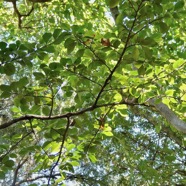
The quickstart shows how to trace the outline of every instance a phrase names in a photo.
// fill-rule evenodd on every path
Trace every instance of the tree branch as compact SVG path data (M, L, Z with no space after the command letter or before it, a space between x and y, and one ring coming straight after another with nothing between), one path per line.
M186 122L185 122L179 118L178 117L170 108L169 110L169 107L163 103L162 102L158 103L157 102L156 98L150 98L152 99L148 100L148 103L156 108L165 119L173 126L178 130L184 133L186 133Z
M22 161L19 162L17 167L14 173L14 176L12 186L16 186L16 182L18 174L19 169L25 164L23 163L27 163L25 162L29 159L27 158L25 159L21 162Z
M11 0L12 4L13 4L14 12L17 14L18 18L18 26L21 30L22 26L22 17L26 17L30 15L34 9L34 3L33 3L31 8L29 12L26 14L21 14L19 11L17 7L17 3L16 5L17 0Z
M34 178L26 179L19 182L16 182L15 186L19 186L24 183L27 182L32 182L42 178L49 178L50 175L45 175L41 176L38 176ZM61 175L58 173L56 174L52 174L54 175L50 176L54 178Z
M64 114L58 115L54 115L50 117L49 116L45 116L39 115L29 114L22 116L18 118L13 119L0 125L0 130L11 126L12 125L21 121L29 120L33 119L44 120L53 120L57 119L70 117L73 116L77 116L87 112L92 111L98 108L105 107L121 105L123 104L128 105L134 105L149 106L149 105L141 103L139 104L135 98L135 100L133 99L131 100L128 99L124 100L120 101L122 102L117 102L102 104L98 105L94 105L89 107L76 112L69 112Z

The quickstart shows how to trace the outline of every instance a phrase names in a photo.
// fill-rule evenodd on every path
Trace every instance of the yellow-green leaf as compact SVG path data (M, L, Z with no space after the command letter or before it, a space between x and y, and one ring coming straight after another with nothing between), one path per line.
M112 8L116 7L119 3L120 0L110 0L109 3L109 7Z

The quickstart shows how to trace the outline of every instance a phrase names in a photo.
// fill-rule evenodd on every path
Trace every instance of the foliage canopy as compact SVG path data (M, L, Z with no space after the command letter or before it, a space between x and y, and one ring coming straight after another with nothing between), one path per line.
M185 150L186 142L185 138L186 128L186 53L185 49L186 35L186 6L183 0L91 0L51 0L33 0L27 1L8 0L0 2L0 100L0 123L0 184L16 186L21 185L66 185L70 180L73 184L90 185L186 185L186 155Z

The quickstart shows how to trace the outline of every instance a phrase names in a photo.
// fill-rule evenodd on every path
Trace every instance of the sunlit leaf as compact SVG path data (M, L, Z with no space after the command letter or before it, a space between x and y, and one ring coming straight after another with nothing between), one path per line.
M71 149L75 148L75 144L68 144L66 147L68 151L73 150Z
M167 90L166 93L167 96L173 96L173 95L175 91L173 90Z
M185 60L181 59L177 59L179 60L175 60L173 63L173 67L175 68L179 68L178 67L185 63Z
M93 163L97 162L97 160L94 154L90 153L88 156L91 162Z
M118 102L122 101L122 95L118 93L116 95L115 93L114 99L117 103Z
M113 136L113 133L110 131L104 131L101 133L107 136Z
M79 162L76 161L72 161L70 162L72 166L79 166L80 165Z
M133 56L134 60L138 60L139 56L140 52L139 54L139 50L136 46L133 51Z

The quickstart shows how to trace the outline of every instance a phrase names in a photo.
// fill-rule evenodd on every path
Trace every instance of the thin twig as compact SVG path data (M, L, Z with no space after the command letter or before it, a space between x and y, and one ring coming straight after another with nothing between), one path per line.
M97 135L100 131L102 128L103 126L104 128L105 120L106 116L108 115L113 107L114 106L110 106L109 110L102 116L101 115L99 119L97 119L99 123L99 127L96 131L93 137L90 141L87 147L86 154L87 154L89 149L91 145L94 141Z
M53 89L51 85L49 85L49 87L51 91L52 96L51 97L51 107L49 115L50 118L51 116L53 111L54 103L54 97L55 97Z
M14 173L14 176L12 186L16 186L17 185L16 182L19 170L24 164L24 162L25 164L28 159L28 157L26 158L21 162L22 161L19 162L17 167Z
M32 6L30 10L27 14L21 14L18 9L17 6L17 2L16 4L17 0L13 0L11 1L13 5L14 11L17 15L18 17L18 26L20 29L23 28L22 25L22 17L27 17L28 16L33 12L34 8L34 3L32 3Z
M16 182L15 186L19 186L26 182L32 182L39 179L44 178L49 178L50 175L44 175L42 176L38 176L34 178L31 178L23 180L22 181ZM51 175L52 179L53 178L60 176L60 173L55 174Z
M111 71L111 72L107 78L106 79L101 89L98 94L96 99L94 105L97 105L99 98L100 100L101 95L103 92L105 88L109 83L111 80L113 75L116 70L120 65L122 61L124 55L128 47L128 44L132 34L133 29L137 20L137 16L140 9L141 9L142 3L144 1L141 1L140 5L139 5L134 17L134 20L130 29L128 33L127 39L126 40L125 45L120 57L119 58L116 65L115 66Z
M80 77L90 81L95 84L100 85L98 86L102 86L102 85L98 83L98 82L91 79L91 78L84 75L78 72L73 71L69 69L66 69L67 71L72 73Z
M61 144L59 152L58 158L54 165L53 165L51 169L50 174L48 181L48 185L47 183L48 186L50 185L50 181L54 170L55 168L58 164L61 158L62 152L64 145L67 135L68 130L70 125L70 116L67 116L67 123L66 128L63 135Z
M104 65L107 67L110 72L111 72L111 71L110 67L106 64L106 61L100 58L95 52L91 46L89 46L82 41L79 37L76 37L81 44L83 45L92 52L95 57Z
M5 157L12 151L16 148L17 144L18 146L19 144L20 143L28 136L33 132L31 131L29 132L25 135L18 141L12 146L10 148L6 153L0 156L0 160L1 160Z

